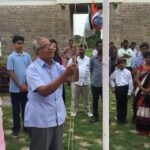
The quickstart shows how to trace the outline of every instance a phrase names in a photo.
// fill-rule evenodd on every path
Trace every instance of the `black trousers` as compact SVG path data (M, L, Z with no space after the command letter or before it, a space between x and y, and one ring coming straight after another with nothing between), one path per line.
M100 95L102 99L102 87L96 87L92 85L91 86L92 93L93 103L93 114L97 119L98 117L98 103L99 97Z
M126 120L127 114L127 110L128 96L127 98L128 90L128 85L126 86L118 86L115 88L115 92L117 103L117 118L118 122L125 122Z
M18 132L19 131L21 126L20 119L20 113L22 117L22 125L24 121L24 113L25 107L27 100L27 92L25 93L10 93L11 95L12 111L13 119L13 126L12 130L15 132Z

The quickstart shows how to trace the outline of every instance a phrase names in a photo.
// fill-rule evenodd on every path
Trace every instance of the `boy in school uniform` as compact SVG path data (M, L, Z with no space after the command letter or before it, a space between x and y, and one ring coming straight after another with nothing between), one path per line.
M117 102L117 119L118 123L126 123L127 111L128 96L130 96L133 90L133 82L131 72L127 69L125 67L126 60L122 57L119 57L117 61L117 65L116 70L112 73L110 77L110 81L111 87L115 87L115 94Z
M31 58L29 54L23 50L24 42L24 37L23 37L19 35L14 35L12 39L13 47L14 49L12 53L8 56L7 65L8 75L9 73L10 79L9 90L11 98L12 108L13 124L12 131L12 135L13 137L17 137L19 133L21 127L21 121L20 114L22 117L22 123L23 121L24 123L24 112L27 100L29 99L27 98L28 88L26 78L26 70L31 63L32 62ZM23 126L23 131L27 131L27 129Z

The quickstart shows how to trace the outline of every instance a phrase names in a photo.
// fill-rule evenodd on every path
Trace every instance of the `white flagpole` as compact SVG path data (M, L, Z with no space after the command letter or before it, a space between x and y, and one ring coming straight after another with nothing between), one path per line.
M103 101L103 150L109 150L109 0L103 0L103 99L102 97Z

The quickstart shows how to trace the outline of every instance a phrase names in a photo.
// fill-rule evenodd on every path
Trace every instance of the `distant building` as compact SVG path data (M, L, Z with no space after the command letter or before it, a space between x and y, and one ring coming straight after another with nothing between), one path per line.
M76 13L87 13L87 6L92 0L0 0L0 34L2 45L2 54L7 55L12 48L11 43L11 37L15 34L20 34L25 36L26 42L26 48L31 48L31 43L34 38L40 36L45 36L49 38L55 38L58 42L61 47L65 46L70 38L72 37L72 16L76 9ZM121 42L125 39L127 39L130 41L134 41L138 44L143 41L150 42L149 38L150 36L150 4L149 0L110 0L110 41L114 41L119 48ZM102 0L94 0L98 5L102 5Z

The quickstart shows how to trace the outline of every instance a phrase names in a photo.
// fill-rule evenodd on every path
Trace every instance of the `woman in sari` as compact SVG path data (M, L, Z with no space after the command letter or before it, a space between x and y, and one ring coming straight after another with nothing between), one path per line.
M138 86L137 87L135 91L135 96L137 112L136 117L136 129L139 134L144 135L149 135L150 133L150 51L147 51L144 56L145 64L142 65L138 68L137 73L136 79L135 79Z

